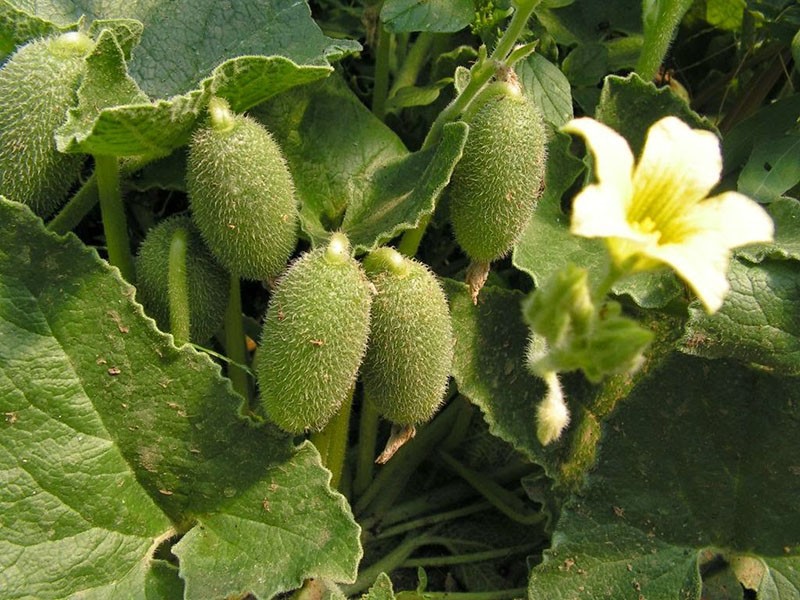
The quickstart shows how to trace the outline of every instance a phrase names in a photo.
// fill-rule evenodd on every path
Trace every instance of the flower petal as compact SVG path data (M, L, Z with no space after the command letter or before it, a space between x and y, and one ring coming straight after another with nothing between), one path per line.
M670 244L652 247L647 254L653 258L670 265L693 290L709 314L719 309L729 289L727 271L730 254L717 233L705 231L686 238L678 244Z
M734 192L727 192L711 198L699 204L685 218L694 230L709 230L717 232L728 248L732 248L758 242L769 242L773 240L774 230L774 225L770 216L758 203L744 195Z
M631 219L638 221L648 218L661 227L691 206L705 198L720 178L722 164L718 138L709 131L692 129L676 117L667 117L658 121L650 128L643 152L633 175L633 202L629 214Z
M572 119L561 129L566 132L580 135L585 139L587 146L593 154L595 176L598 182L618 190L619 197L628 202L632 193L632 181L634 158L629 146L625 139L612 129L601 123L589 118Z
M633 232L627 219L624 207L624 202L616 188L609 185L599 184L587 186L574 198L571 217L571 233L585 237L608 237L612 236L625 237L631 236Z

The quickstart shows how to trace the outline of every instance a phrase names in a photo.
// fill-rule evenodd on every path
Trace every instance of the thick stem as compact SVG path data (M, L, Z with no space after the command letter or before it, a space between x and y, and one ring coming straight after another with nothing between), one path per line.
M187 266L187 249L188 235L185 228L179 227L174 232L170 243L168 263L168 290L170 329L176 345L180 346L188 342L190 338L190 320Z
M225 335L225 346L228 357L232 361L228 363L228 376L231 380L234 390L241 395L249 404L251 400L247 372L236 364L247 365L247 356L242 315L240 282L237 275L230 274L230 289L228 306L226 310L224 327Z
M651 5L650 11L644 10L644 39L641 52L635 70L638 75L647 82L655 78L662 63L682 18L691 5L693 0L673 0L669 2L652 3L644 2L645 6Z
M78 191L52 220L48 223L47 228L52 231L58 234L63 235L74 229L93 208L99 200L97 181L96 176L93 174L82 186Z
M332 472L331 487L336 489L340 487L348 443L349 424L354 391L352 387L341 408L322 431L312 434L311 440L320 452L324 466Z
M435 34L428 32L420 32L408 53L404 62L398 71L394 81L389 91L389 98L393 97L399 89L414 85L418 78L420 72L429 59L429 54L435 40Z
M389 62L391 47L391 34L384 28L383 23L379 20L377 24L378 32L375 71L375 77L371 108L374 115L379 119L383 120L385 116L385 108L389 85Z
M373 480L374 468L374 463L376 455L379 415L365 396L361 406L361 411L359 425L358 450L356 460L356 471L353 486L353 492L355 497L361 496Z
M131 283L135 282L135 269L131 252L124 206L121 193L119 174L119 162L117 157L96 155L95 160L95 172L108 254L110 263L118 268L125 279Z

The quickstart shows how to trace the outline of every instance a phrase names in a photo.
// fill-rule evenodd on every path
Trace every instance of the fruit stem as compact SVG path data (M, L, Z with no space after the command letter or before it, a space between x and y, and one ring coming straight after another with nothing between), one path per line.
M60 235L64 235L75 228L95 206L99 199L96 173L92 174L55 217L48 223L47 228L51 231ZM136 158L123 160L119 167L121 176L127 176L140 169L153 160L152 158Z
M490 550L486 551L445 556L434 556L408 559L402 564L402 568L434 567L464 564L507 558L516 554L531 552L535 550L541 546L541 541Z
M361 515L370 506L372 514L380 515L388 510L402 492L408 480L420 464L429 457L440 441L448 435L460 411L459 403L463 400L457 399L446 407L431 423L420 429L414 440L403 446L381 471L355 505L354 512Z
M247 365L248 364L242 316L240 282L237 275L230 274L230 283L229 302L226 310L224 326L226 352L231 362L228 363L228 377L232 380L233 389L243 397L249 406L251 402L249 382L247 372L235 364Z
M330 485L335 489L339 489L342 481L342 476L348 444L349 425L354 388L352 386L341 408L326 426L319 432L312 434L311 441L319 450L323 464L332 474Z
M190 337L190 326L189 295L187 271L187 241L188 235L186 229L180 226L174 231L170 244L168 262L168 290L170 329L177 347L189 342Z
M120 185L118 157L113 156L95 155L95 172L108 254L110 263L118 268L126 280L131 283L135 283L135 271L127 228L127 223Z
M385 116L385 107L388 93L389 83L389 61L391 49L391 42L392 36L384 27L382 21L378 20L377 26L378 30L375 70L375 80L374 84L371 109L373 113L378 119L383 120Z
M398 251L402 254L409 257L414 257L424 236L427 227L431 218L430 214L421 218L420 222L416 228L408 230L404 233L398 245Z
M361 407L359 426L358 448L356 462L356 471L353 486L353 492L355 497L361 496L373 480L374 470L374 464L376 453L379 416L377 412L365 397Z

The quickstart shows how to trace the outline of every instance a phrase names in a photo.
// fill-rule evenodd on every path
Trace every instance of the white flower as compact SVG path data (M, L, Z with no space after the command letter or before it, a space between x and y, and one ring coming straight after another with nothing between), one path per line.
M692 289L710 314L720 307L729 288L727 269L732 248L756 242L772 241L774 224L765 210L753 200L737 192L725 192L710 198L706 197L720 179L722 163L718 139L712 132L692 129L677 118L665 117L650 128L642 155L637 165L626 141L612 129L589 118L573 119L564 127L565 131L583 136L594 157L594 169L597 182L586 187L574 200L571 225L571 232L580 236L605 238L615 266L627 272L646 270L669 264Z
M556 373L552 371L541 375L546 383L548 390L544 398L540 403L537 409L537 438L542 445L547 445L560 438L561 434L570 421L570 414L565 402L562 389Z

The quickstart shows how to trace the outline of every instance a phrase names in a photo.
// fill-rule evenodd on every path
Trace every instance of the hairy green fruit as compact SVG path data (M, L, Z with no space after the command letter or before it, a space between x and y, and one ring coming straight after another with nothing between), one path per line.
M488 86L479 95L465 117L470 127L463 155L453 172L450 188L450 212L456 240L468 256L475 262L491 262L507 254L523 232L532 214L541 191L545 168L546 148L546 135L541 113L514 83L496 82Z
M371 296L370 286L359 264L351 257L349 243L344 235L338 233L333 235L328 246L305 254L291 265L279 281L271 299L264 324L256 369L262 402L270 419L283 429L293 433L322 429L338 410L354 384L365 350L369 331Z
M224 101L215 98L209 106L210 114L209 124L196 132L191 141L187 172L187 184L193 217L206 243L221 264L233 273L247 279L268 280L283 270L296 245L298 213L292 178L280 148L266 129L250 118L231 113Z
M84 157L77 154L64 154L57 151L54 136L56 129L65 121L67 111L76 101L76 92L85 69L85 57L93 46L92 40L84 34L73 32L54 37L32 41L13 54L0 71L0 194L27 205L40 216L47 217L58 208L79 176Z
M392 248L381 248L370 255L365 262L365 268L377 291L373 301L370 339L362 370L362 378L365 396L385 418L397 424L411 425L428 421L441 406L452 364L454 342L448 305L443 290L433 273L421 263L404 257Z
M137 298L143 305L147 313L154 318L162 330L170 331L168 288L169 253L173 234L179 227L187 230L187 276L188 284L191 340L200 343L205 342L222 326L228 299L229 277L225 270L218 264L205 245L199 233L189 217L179 216L166 219L150 230L139 251L136 261L137 283Z

